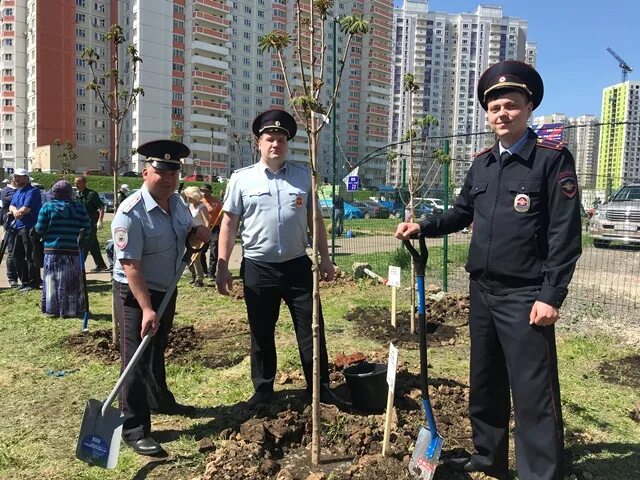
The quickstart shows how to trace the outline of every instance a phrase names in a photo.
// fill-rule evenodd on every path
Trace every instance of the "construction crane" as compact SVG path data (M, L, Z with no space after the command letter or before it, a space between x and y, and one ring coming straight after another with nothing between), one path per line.
M633 71L633 68L624 61L615 51L608 47L607 46L607 51L619 62L619 66L622 72L622 82L625 82L627 79L627 74L632 71Z

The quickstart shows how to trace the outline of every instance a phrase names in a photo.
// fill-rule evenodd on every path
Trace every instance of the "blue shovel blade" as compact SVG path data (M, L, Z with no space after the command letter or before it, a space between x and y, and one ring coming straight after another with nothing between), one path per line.
M423 426L420 430L409 466L410 473L416 478L422 480L430 480L434 477L436 469L438 465L443 445L443 438L438 434L432 435L429 429Z

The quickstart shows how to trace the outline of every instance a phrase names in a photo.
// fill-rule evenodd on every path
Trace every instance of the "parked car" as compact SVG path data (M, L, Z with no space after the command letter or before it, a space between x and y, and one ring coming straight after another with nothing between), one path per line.
M589 230L594 246L602 248L607 246L613 241L620 241L627 244L640 245L640 183L634 183L623 187L617 192L609 202L601 205L596 209L590 221Z
M390 214L390 210L376 202L372 201L362 201L360 202L351 202L352 206L359 209L362 213L364 218L389 218Z
M432 208L434 214L444 213L444 203L441 199L433 198L422 198L421 203L431 208ZM449 205L448 208L451 209L453 205Z
M414 208L414 214L416 219L419 220L425 219L428 215L432 215L434 212L432 208L422 204L421 204ZM401 207L393 209L392 214L396 218L402 219L405 213L406 207Z
M184 181L204 181L204 176L201 174L192 174L183 178Z
M98 195L102 201L105 206L105 212L114 212L115 208L114 207L114 199L113 192L98 192Z
M141 176L138 172L132 171L128 171L120 175L123 177L139 177Z

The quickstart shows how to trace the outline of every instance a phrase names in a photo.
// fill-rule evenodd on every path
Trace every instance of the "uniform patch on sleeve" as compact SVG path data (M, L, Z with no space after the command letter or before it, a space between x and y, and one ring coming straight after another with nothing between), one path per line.
M558 176L558 180L561 188L562 193L568 198L572 198L576 195L577 191L577 182L575 173L571 171L566 171L564 172L560 172Z
M128 242L128 229L124 227L116 227L114 230L114 244L119 250L123 250L127 246Z

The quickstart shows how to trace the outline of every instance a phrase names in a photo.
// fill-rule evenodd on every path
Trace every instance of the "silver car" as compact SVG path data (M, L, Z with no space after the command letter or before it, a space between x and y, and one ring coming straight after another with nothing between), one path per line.
M634 183L621 188L609 202L602 205L594 212L589 227L589 231L595 247L606 247L613 241L619 241L628 244L640 245L640 183Z

